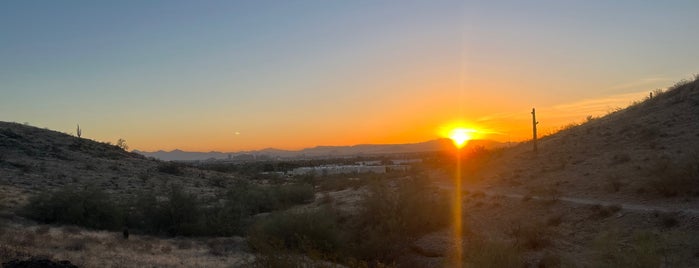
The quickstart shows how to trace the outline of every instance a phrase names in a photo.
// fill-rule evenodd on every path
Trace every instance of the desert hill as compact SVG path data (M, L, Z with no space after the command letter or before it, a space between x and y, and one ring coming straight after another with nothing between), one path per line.
M686 197L699 195L699 80L679 83L665 92L656 91L651 98L636 102L625 109L618 110L600 118L590 118L584 123L570 125L556 134L541 138L538 145L538 153L533 153L531 142L521 144L504 152L501 158L491 164L483 176L485 180L512 191L524 194L539 191L552 191L580 197L591 197L612 200L629 200L640 201L659 198L682 199ZM698 202L685 200L681 206L699 206Z
M541 138L535 154L531 141L493 152L477 171L466 176L463 190L463 211L466 234L465 251L470 265L494 267L534 266L543 267L695 267L699 262L699 234L696 229L699 213L699 77L693 81L683 81L663 92L655 91L652 96L599 118L591 118L580 124L571 124L555 134ZM434 255L445 256L450 246L449 230L424 236L414 244L419 254L406 262L430 267ZM453 180L453 174L435 175L435 179Z
M136 153L128 152L117 146L88 139L80 138L59 132L16 123L0 122L0 183L3 187L2 195L7 199L5 203L11 206L15 206L23 202L29 194L49 189L55 189L67 186L92 186L110 192L130 194L141 190L161 188L170 183L177 183L186 186L199 185L200 191L207 191L206 175L216 173L192 169L148 158ZM224 174L215 174L215 176L229 176Z

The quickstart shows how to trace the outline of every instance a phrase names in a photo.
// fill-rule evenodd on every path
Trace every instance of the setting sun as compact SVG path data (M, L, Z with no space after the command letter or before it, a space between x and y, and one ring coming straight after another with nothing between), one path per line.
M455 146L459 148L463 147L466 143L468 141L473 138L471 134L476 131L472 129L458 128L454 128L456 129L451 130L449 136L450 139L454 142Z

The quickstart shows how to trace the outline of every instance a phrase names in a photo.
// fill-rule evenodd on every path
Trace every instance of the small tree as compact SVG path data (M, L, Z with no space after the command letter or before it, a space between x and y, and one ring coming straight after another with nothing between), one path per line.
M128 151L129 146L127 144L125 139L120 138L117 142L116 145L118 147L126 151L127 149Z

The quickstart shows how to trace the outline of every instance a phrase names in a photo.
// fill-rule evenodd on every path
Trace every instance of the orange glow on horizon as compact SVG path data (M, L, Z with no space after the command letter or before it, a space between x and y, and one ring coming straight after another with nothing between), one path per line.
M472 135L471 134L475 132L475 130L462 128L455 128L450 132L449 137L453 142L457 148L462 148L466 143L468 141L472 139Z
M447 124L440 129L439 134L441 137L445 137L451 139L457 148L461 148L465 146L470 140L484 138L486 131L478 127L471 124L466 124L462 122L455 122L453 123Z

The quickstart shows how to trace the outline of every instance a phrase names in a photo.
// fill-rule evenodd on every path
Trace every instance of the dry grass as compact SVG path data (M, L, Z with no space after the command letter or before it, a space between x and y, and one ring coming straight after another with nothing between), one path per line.
M67 260L81 267L237 267L244 266L254 259L253 255L245 252L239 248L222 250L213 254L210 244L203 240L162 239L146 236L133 235L127 240L123 239L120 233L114 232L81 230L76 232L75 227L56 227L40 226L30 227L13 224L7 224L0 233L0 262L4 262L14 259L25 259L31 257L41 256L56 260ZM215 240L214 244L222 245L219 240ZM232 244L223 242L227 245Z

